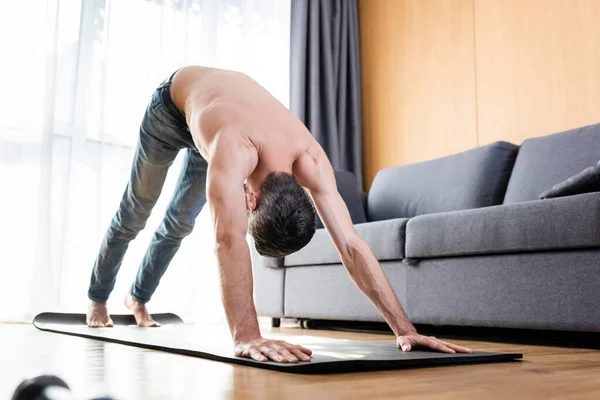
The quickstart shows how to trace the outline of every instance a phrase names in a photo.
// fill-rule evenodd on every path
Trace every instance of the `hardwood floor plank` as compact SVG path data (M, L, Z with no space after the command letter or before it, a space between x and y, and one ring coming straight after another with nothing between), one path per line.
M75 394L83 398L107 392L120 399L251 399L379 399L404 397L414 399L502 399L507 398L584 399L600 398L600 351L596 350L460 340L453 341L480 351L523 352L525 359L518 362L411 369L377 372L322 375L294 375L220 363L196 358L176 355L38 331L31 325L0 324L0 398L9 398L14 388L24 377L44 373L52 373L60 376L70 384ZM299 329L289 327L268 330L295 335L323 336L358 340L395 341L392 335Z

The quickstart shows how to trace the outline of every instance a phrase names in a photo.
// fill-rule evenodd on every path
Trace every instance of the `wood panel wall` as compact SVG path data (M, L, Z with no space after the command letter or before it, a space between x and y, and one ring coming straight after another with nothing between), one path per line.
M360 0L359 7L364 134L364 157L365 183L367 188L378 170L393 165L413 162L467 149L476 145L474 69L473 5L471 0Z
M377 171L388 166L416 162L446 155L498 140L504 140L519 144L526 138L544 135L579 126L600 122L600 0L359 0L359 10L362 74L365 189L369 187Z

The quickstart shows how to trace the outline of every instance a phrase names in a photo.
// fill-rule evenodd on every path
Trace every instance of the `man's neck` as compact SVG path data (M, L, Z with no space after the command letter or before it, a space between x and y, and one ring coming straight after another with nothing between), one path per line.
M267 167L261 164L259 159L259 164L248 178L247 177L246 183L247 193L259 193L260 188L263 182L264 182L268 175L274 172L283 172L287 173L292 174L292 170L291 166L286 167L282 166L278 167L280 168Z

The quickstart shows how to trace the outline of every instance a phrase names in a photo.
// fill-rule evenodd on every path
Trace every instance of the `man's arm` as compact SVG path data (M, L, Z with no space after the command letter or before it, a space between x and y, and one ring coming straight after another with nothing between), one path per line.
M419 335L403 310L377 259L366 242L359 237L355 230L347 208L336 187L334 172L323 150L318 146L312 152L301 156L294 165L294 174L301 185L308 190L314 202L318 212L341 257L343 263L353 280L357 285L374 304L390 326L397 337L397 343L404 351L408 351L414 346L422 346L449 353L460 352L471 352L468 349L432 338Z
M237 156L224 159L218 146L224 146L224 143L217 143L216 154L212 154L207 176L207 195L213 221L215 240L215 253L219 264L221 283L221 293L227 319L234 341L253 339L260 336L252 295L253 285L250 264L250 254L246 240L247 226L247 217L243 184L245 177L256 163L248 151L230 150Z
M246 239L248 221L245 200L244 181L254 169L257 163L257 153L250 143L240 142L238 134L218 139L211 150L211 162L208 169L207 192L214 226L215 240L215 252L220 270L221 294L227 319L235 346L235 354L261 361L295 362L299 360L310 361L310 350L281 341L266 340L261 337L253 297L253 281L249 248Z

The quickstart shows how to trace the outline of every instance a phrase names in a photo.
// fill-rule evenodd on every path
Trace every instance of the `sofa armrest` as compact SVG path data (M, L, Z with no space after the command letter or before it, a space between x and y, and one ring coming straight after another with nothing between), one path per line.
M363 210L365 214L365 216L367 215L368 207L368 192L362 192L361 194Z

